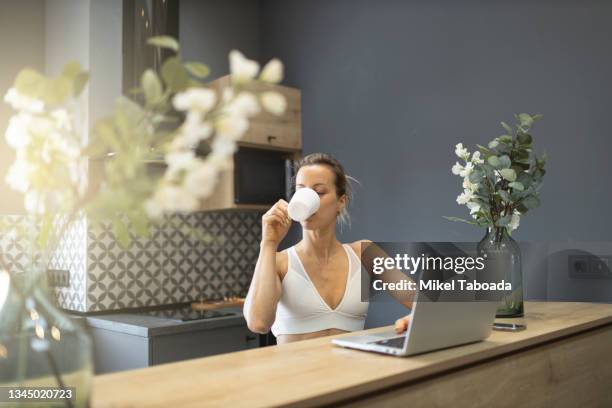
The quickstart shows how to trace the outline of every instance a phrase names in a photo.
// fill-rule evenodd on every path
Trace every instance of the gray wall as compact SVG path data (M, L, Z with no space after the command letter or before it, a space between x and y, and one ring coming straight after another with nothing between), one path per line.
M466 207L456 205L455 198L461 191L460 178L451 174L450 167L455 162L454 145L460 141L471 147L504 133L498 122L513 120L512 114L524 111L546 115L533 129L536 151L546 150L550 158L542 195L542 206L523 218L514 238L522 240L612 240L612 188L607 178L612 174L610 125L609 120L612 103L612 24L612 3L604 1L464 1L263 0L261 15L262 60L278 55L286 65L286 83L302 88L304 152L324 151L337 156L351 174L360 181L352 209L354 225L342 240L366 238L377 240L474 240L482 237L483 230L442 219L443 215L467 216Z
M259 7L259 1L255 0L180 0L179 7L179 35L184 59L205 62L211 70L210 80L215 79L229 73L228 54L232 49L238 49L249 58L258 60L260 54Z

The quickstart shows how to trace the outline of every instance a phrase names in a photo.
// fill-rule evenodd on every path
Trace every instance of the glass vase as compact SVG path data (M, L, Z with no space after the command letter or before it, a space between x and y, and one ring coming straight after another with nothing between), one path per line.
M486 262L487 268L496 279L494 279L498 282L502 281L511 283L511 290L507 290L503 292L496 314L498 318L520 317L524 315L521 257L521 253L519 245L508 233L506 227L488 227L487 232L482 240L478 243L477 248L479 256L486 256Z
M93 351L91 337L79 324L56 306L45 280L40 279L27 290L18 276L27 274L12 275L0 269L0 386L26 388L38 387L59 389L65 396L69 392L73 393L73 399L51 400L36 403L20 402L15 406L84 407L89 406L91 386L93 375Z

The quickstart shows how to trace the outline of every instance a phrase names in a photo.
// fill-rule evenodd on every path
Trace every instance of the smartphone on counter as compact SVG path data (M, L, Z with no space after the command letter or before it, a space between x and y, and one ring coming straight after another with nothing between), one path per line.
M494 322L493 327L494 330L507 331L513 331L513 332L525 330L527 326L523 324L509 323Z

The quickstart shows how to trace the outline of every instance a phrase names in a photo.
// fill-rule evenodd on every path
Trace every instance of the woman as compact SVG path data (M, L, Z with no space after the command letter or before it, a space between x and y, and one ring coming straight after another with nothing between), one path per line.
M291 221L287 212L288 203L281 199L262 216L262 237L259 256L244 307L245 317L250 330L257 333L266 333L271 329L279 344L363 329L369 302L361 302L360 271L361 243L372 241L364 240L343 244L336 238L336 222L348 222L347 204L352 195L348 178L341 164L332 156L321 153L314 153L305 157L298 163L295 184L296 190L307 187L312 189L320 196L320 207L312 216L301 222L303 234L302 240L292 247L277 253L278 246L290 229ZM396 322L396 329L398 333L406 329L407 321L404 317Z

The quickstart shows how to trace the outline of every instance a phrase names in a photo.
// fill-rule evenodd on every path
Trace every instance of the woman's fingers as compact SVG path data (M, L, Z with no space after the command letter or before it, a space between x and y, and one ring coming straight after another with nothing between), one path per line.
M284 218L289 218L287 212L279 208L274 208L270 210L271 215L272 214L274 214Z
M395 329L396 333L401 333L407 330L410 319L409 315L404 317L396 320L395 325Z
M277 214L268 214L265 216L265 220L270 223L275 222L280 223L278 224L285 225L285 227L288 223L287 219Z
M289 225L292 223L291 222L290 218L286 215L279 211L276 211L272 212L271 216L273 216L277 219L278 219L281 224L285 225Z

